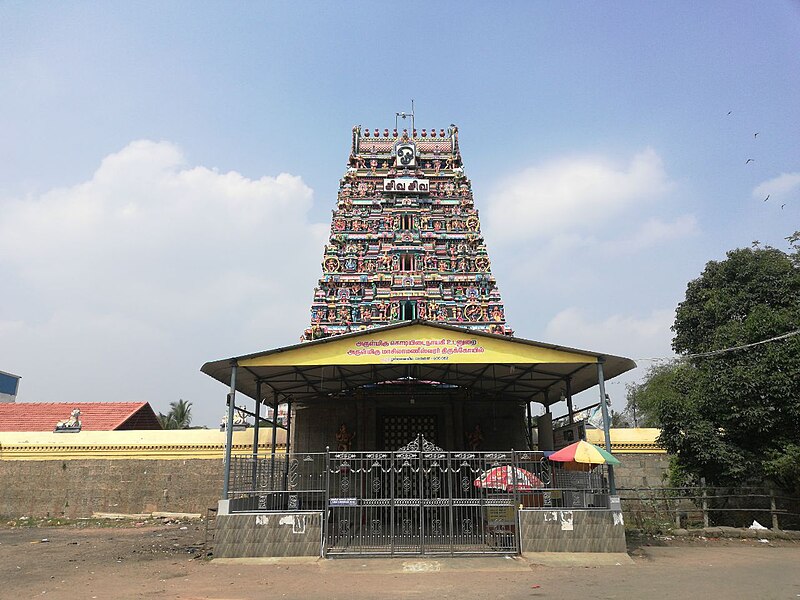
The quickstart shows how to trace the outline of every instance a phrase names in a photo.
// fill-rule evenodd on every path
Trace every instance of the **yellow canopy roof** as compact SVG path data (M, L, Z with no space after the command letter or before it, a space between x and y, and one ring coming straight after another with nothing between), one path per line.
M208 362L200 370L223 383L230 385L231 365L238 365L236 390L255 398L257 380L262 382L262 395L271 399L274 391L282 400L316 398L334 395L368 384L409 379L469 387L478 392L501 399L514 399L551 404L557 401L568 377L573 395L597 384L597 363L602 359L605 378L609 379L634 368L637 364L627 358L477 331L425 321L409 321L237 357Z

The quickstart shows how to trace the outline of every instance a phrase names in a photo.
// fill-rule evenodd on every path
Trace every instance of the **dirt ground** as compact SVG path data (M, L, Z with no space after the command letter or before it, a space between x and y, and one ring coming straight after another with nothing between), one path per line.
M775 540L765 544L756 540L643 538L631 540L629 557L623 564L543 566L522 558L442 558L434 557L395 559L281 560L259 564L247 563L230 564L208 559L202 549L204 524L173 522L162 524L150 522L107 527L83 523L55 527L0 525L0 599L54 598L67 600L156 598L221 600L271 598L325 599L424 598L494 599L569 598L709 598L773 599L800 598L800 542Z

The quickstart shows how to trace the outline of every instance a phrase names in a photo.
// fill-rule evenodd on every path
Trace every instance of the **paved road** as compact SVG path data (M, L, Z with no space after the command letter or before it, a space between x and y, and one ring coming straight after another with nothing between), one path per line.
M155 598L231 600L235 599L284 598L318 600L371 600L377 598L474 599L511 600L537 598L566 599L608 598L687 599L800 599L800 543L784 542L778 546L747 540L708 540L700 544L676 546L644 546L610 564L599 564L596 560L568 561L561 566L536 564L524 558L392 559L286 560L230 563L193 558L202 535L202 527L191 525L119 529L31 528L0 528L0 599L48 598L71 600Z

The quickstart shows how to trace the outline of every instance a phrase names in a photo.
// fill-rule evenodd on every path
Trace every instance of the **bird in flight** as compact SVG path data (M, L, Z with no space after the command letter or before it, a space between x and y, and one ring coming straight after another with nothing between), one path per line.
M732 113L732 111L728 111L727 114L727 115L731 115Z
M783 210L786 204L785 203L781 205L781 210Z
M750 158L748 159L747 159L745 164L747 164L751 162L754 162L754 159Z
M770 196L769 194L765 197L764 202L767 202L769 200Z

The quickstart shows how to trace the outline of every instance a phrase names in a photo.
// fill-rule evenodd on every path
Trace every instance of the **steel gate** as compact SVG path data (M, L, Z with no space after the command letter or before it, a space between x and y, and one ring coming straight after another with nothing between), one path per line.
M420 436L414 442L395 452L352 452L332 453L327 462L327 504L325 530L325 555L392 555L518 553L517 500L513 493L479 487L474 482L489 470L512 464L512 453L447 452L434 446Z

